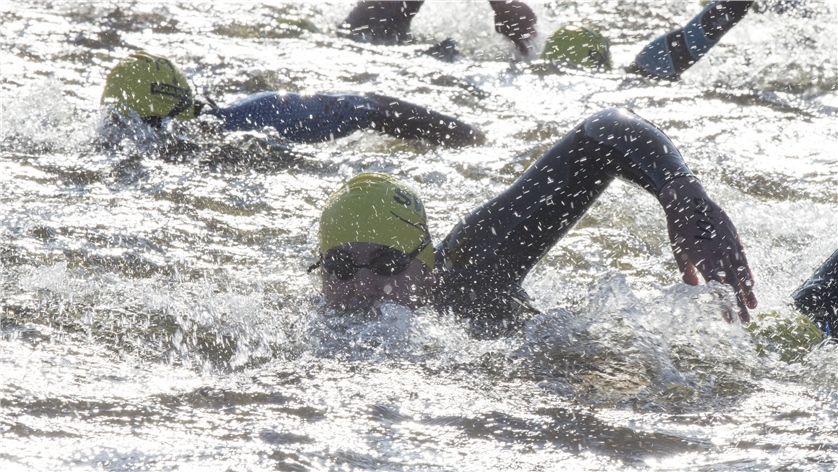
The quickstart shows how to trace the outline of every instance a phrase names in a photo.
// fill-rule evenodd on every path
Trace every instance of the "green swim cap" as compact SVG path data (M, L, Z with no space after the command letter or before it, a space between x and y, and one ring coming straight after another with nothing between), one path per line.
M805 314L794 312L795 316L789 319L776 312L758 314L755 320L746 326L745 330L752 334L756 343L758 353L762 354L771 351L779 353L781 359L787 362L798 362L816 346L823 341L824 334Z
M330 197L321 215L319 233L321 254L325 254L331 248L353 242L375 243L388 246L408 254L416 250L428 235L427 219L423 203L414 189L394 177L378 173L363 173L354 177L346 183ZM429 268L433 268L434 254L432 245L428 245L416 258L422 262Z
M142 118L155 117L161 118L172 117L182 120L193 118L195 114L192 92L186 76L166 58L141 51L132 54L118 63L108 74L100 103L104 105L112 105L121 114L128 115L132 109L137 112Z
M610 70L612 66L609 41L592 27L582 24L571 24L561 28L552 34L547 40L543 51L541 55L541 59L553 61L565 61L582 66Z

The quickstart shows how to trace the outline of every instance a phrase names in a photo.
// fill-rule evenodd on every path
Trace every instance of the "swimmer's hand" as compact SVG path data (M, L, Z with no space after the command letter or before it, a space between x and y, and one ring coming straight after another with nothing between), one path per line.
M710 199L697 179L691 176L677 178L667 183L660 191L659 200L665 210L670 240L675 258L685 283L697 286L699 282L698 273L707 281L713 280L732 286L735 292L739 309L738 315L742 322L748 322L750 318L748 310L757 307L757 300L753 291L754 280L735 227L723 210Z
M385 133L397 137L411 139L422 139L435 144L451 147L460 147L472 145L483 145L486 141L486 136L481 130L458 119L452 117L400 99L377 94L365 94L375 105L380 114L377 120L380 124L379 129Z
M537 34L535 27L537 18L531 8L522 2L518 1L489 1L495 13L495 17L494 21L496 31L510 38L523 56L528 57L534 52L533 46L534 40Z

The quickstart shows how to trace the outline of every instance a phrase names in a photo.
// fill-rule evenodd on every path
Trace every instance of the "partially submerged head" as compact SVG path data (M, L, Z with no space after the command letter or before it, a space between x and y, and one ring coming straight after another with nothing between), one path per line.
M412 307L420 306L427 301L433 281L432 271L434 259L424 206L416 191L398 179L379 173L365 173L352 178L330 197L320 217L320 258L317 264L320 268L324 295L330 305L351 308L367 307L381 301L389 301Z
M564 61L585 67L611 69L612 65L609 41L594 28L585 24L569 24L559 29L548 38L541 55L542 59L553 61Z
M119 113L126 116L133 111L146 121L158 121L166 117L184 120L192 118L196 115L192 92L185 74L166 58L141 51L133 53L119 62L108 74L100 103L111 106Z

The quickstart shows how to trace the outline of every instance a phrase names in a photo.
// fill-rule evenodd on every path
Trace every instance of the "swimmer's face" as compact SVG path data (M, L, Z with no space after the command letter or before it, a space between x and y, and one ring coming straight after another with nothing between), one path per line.
M330 249L326 256L338 255L342 265L349 270L342 275L344 281L334 273L327 271L324 264L320 267L324 297L329 305L346 309L355 309L368 308L387 301L413 308L425 305L429 300L434 279L431 270L419 260L412 258L404 269L395 273L383 275L371 267L358 267L373 265L387 259L392 248L380 244L355 242L346 244ZM346 278L353 269L356 270L352 276Z

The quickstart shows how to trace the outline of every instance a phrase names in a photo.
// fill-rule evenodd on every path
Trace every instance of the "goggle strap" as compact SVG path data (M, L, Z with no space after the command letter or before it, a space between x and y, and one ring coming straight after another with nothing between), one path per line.
M213 110L216 111L220 110L220 108L217 104L212 98L205 94L203 96L204 98Z
M323 256L321 255L316 262L312 265L308 267L307 272L308 273L310 273L322 265L322 260Z

